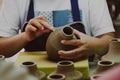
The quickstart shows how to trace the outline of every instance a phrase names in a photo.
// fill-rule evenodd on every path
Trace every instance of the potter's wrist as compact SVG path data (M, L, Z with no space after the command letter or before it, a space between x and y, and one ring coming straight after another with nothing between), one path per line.
M29 42L32 41L27 35L24 31L22 34L21 32L21 36L22 38L25 42Z

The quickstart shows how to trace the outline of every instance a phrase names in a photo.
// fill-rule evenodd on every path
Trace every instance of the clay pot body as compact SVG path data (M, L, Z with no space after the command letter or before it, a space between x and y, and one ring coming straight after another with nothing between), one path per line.
M65 75L66 79L64 80L82 80L82 73L76 70L75 71L74 64L72 61L59 61L57 64L57 68L55 72L51 73L54 74L61 74Z
M47 80L65 80L65 76L62 74L50 74L52 75L48 75Z
M21 68L22 67L28 70L29 74L30 74L34 76L39 80L46 80L46 77L44 76L46 76L44 72L38 70L36 64L33 62L24 62L21 64Z
M95 72L93 73L96 74L100 74L113 67L114 66L114 62L108 61L98 61L97 67Z
M24 68L14 66L14 63L12 62L8 62L6 61L4 56L0 55L0 80L39 80L33 76L29 75L26 69L22 69Z
M13 63L11 62L9 62L5 61L5 57L2 55L0 55L0 78L5 77L8 73L9 72L11 71L13 67Z
M19 67L15 67L11 70L13 71L10 71L8 75L7 74L4 80L39 80L37 78L33 76L28 73L27 69L26 69Z
M116 38L114 39L110 42L110 45L108 53L102 57L102 61L103 60L111 61L116 63L120 63L120 39Z
M49 59L55 61L64 60L60 58L58 54L58 51L61 50L70 50L75 48L75 46L70 46L61 44L61 40L70 40L75 38L73 34L73 30L70 26L66 26L68 27L65 27L57 29L51 33L49 37L48 38L46 45L46 49L48 56Z

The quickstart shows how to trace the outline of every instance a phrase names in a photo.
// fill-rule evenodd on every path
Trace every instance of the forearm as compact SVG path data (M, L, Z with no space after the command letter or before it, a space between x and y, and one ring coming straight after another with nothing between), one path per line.
M98 38L92 37L87 35L81 34L81 39L87 42L87 44L90 50L90 52L89 50L90 54L96 54L96 53L100 55L104 55L108 50L109 46L109 43L111 40L112 39L115 37L114 34L114 33L107 33L109 34L105 34L97 37Z
M24 37L24 33L20 33L22 34L19 34L13 37L7 38L1 37L0 40L0 55L5 55L3 56L9 57L13 55L22 49L28 42Z

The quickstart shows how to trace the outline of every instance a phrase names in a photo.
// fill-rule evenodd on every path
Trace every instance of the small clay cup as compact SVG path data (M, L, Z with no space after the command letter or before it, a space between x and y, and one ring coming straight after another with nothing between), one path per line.
M98 61L98 62L96 70L94 74L99 74L109 69L114 66L114 62L108 61Z
M111 40L110 43L108 53L102 57L102 60L108 60L114 62L116 65L120 63L120 38L115 38Z
M70 61L66 60L64 61L60 61L57 63L57 67L56 71L55 71L51 74L62 74L66 76L66 80L82 80L83 75L82 74L79 70L78 72L74 67L74 65L73 61Z
M37 67L36 63L29 61L25 62L24 61L21 65L21 67L26 68L30 74L34 76L40 80L45 80L46 79L45 75L46 76L44 72L38 70Z

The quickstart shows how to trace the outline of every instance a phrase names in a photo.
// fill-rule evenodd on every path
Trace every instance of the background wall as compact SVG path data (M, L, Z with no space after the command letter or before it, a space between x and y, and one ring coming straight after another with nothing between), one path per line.
M112 19L114 26L114 27L116 31L116 37L120 38L120 0L107 0L108 4L108 6Z

